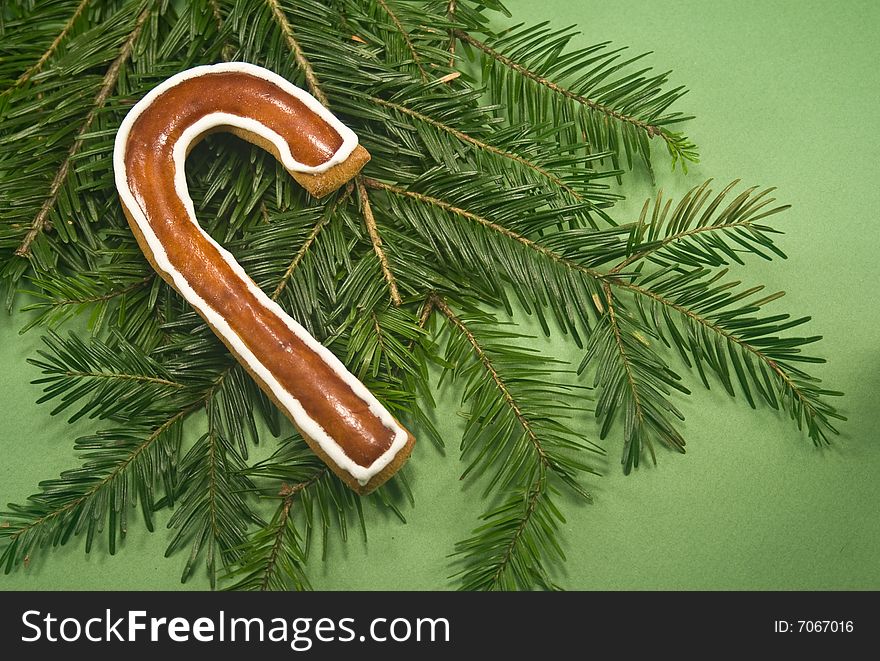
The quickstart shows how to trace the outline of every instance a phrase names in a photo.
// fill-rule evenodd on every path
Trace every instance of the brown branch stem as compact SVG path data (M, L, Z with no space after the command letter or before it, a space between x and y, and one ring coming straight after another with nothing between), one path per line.
M382 271L389 288L392 304L397 307L401 305L402 301L395 278L390 267L390 263L384 250L383 245L372 210L363 177L356 178L356 185L361 202L364 220L376 255L379 260Z
M447 49L450 55L449 62L449 67L451 68L455 66L457 38L454 29L449 31L449 45ZM457 0L448 0L447 7L447 18L451 21L455 20L455 15L457 8Z
M279 3L278 0L266 0L272 12L274 19L278 24L298 66L302 70L311 93L323 106L329 106L328 99L321 88L316 74L311 64L305 55L303 50L295 37L295 33Z

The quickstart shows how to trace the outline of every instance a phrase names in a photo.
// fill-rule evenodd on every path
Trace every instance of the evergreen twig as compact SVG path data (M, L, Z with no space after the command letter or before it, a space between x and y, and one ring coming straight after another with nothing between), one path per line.
M529 420L526 418L487 354L474 335L443 299L435 294L429 299L431 306L438 309L458 331L462 333L472 347L479 361L487 371L500 392L505 403L509 406L529 441L533 445L542 466L547 467L549 462L545 451Z
M82 138L89 130L114 88L123 66L131 55L132 50L145 22L150 16L151 8L147 6L139 16L131 33L121 48L119 55L108 68L100 88L92 104L92 108L74 137L66 156L59 167L52 181L44 201L25 236L15 252L18 257L28 257L32 243L46 227L50 213L54 206L63 185L67 179L71 164L82 144Z
M0 93L0 97L9 94L15 89L24 85L31 79L31 77L38 73L54 54L57 49L64 40L91 1L92 0L81 0L68 20L64 25L62 29L49 46L36 62L18 77L12 86Z
M320 84L316 73L310 62L296 38L293 28L277 0L266 0L271 10L273 16L281 30L298 66L305 77L310 92L322 105L329 106L329 102Z
M413 61L419 71L419 74L423 81L429 81L428 73L425 70L420 57L414 46L409 34L402 24L397 16L391 9L385 0L376 0L378 4L389 17L401 35L405 42L407 47L412 55Z
M382 106L412 117L444 132L461 141L493 155L516 162L533 171L564 191L579 202L584 202L585 198L560 178L545 168L519 155L501 149L469 135L408 107L389 101L374 97L372 101Z
M461 30L454 30L455 37L477 48L492 58L521 75L563 96L591 109L625 123L634 125L644 130L651 137L659 136L667 140L661 127L654 125L618 111L569 90L563 86L535 73L494 49L484 42Z
M394 305L398 307L403 303L398 289L396 280L391 269L388 258L384 251L381 237L379 233L369 200L369 196L363 182L363 177L357 176L356 183L364 219L374 251L380 263L384 277L388 285L391 300Z

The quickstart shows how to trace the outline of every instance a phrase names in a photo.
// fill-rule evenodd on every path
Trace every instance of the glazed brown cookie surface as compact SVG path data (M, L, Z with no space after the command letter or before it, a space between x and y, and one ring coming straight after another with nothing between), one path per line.
M115 161L117 184L129 223L152 266L192 304L276 404L287 414L316 453L355 490L365 494L389 478L404 462L412 448L413 438L342 364L257 287L228 252L211 239L197 223L182 172L185 155L203 135L225 129L271 151L313 195L325 195L352 178L369 158L352 132L303 91L261 68L237 63L192 69L164 82L129 113L117 137Z

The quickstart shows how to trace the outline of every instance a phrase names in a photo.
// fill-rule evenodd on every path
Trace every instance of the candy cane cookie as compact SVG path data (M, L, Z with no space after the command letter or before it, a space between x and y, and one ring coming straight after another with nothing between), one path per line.
M184 165L187 154L200 139L210 132L228 131L270 151L305 189L318 198L335 190L355 176L370 158L355 134L309 94L266 69L242 62L196 67L173 76L148 93L126 116L116 136L114 155L115 181L126 217L143 252L157 272L193 306L266 393L293 422L315 453L354 490L365 495L383 483L399 469L411 452L415 439L338 359L255 285L235 259L199 226L186 184Z

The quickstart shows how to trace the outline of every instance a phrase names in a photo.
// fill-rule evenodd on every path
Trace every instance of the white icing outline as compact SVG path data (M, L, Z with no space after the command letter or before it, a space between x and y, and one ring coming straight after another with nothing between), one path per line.
M122 201L141 231L160 269L171 276L175 286L184 298L200 312L261 380L266 383L279 403L284 407L303 433L316 441L333 462L347 472L363 486L386 467L406 444L408 433L376 398L345 366L332 352L321 344L258 287L230 253L210 237L198 224L193 203L186 185L184 162L192 143L207 130L220 126L232 126L246 130L270 141L277 149L284 167L293 172L320 173L347 159L358 143L357 136L312 96L275 73L252 64L235 62L196 67L177 74L150 91L125 117L116 136L114 152L115 182ZM189 219L204 238L216 247L223 259L244 282L260 304L286 324L290 330L329 365L385 426L395 432L391 446L368 467L360 466L347 456L340 445L305 410L297 399L278 382L270 369L259 361L221 315L211 308L192 288L182 274L173 267L163 246L154 233L143 211L131 191L126 173L125 156L129 134L135 121L162 93L186 80L208 73L241 72L267 80L295 97L334 128L343 140L343 144L328 161L317 166L307 166L294 160L287 143L281 136L254 119L218 112L206 115L187 128L173 147L176 192L185 205Z

